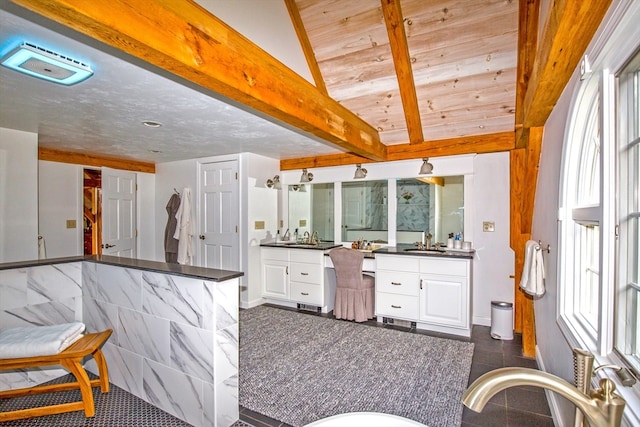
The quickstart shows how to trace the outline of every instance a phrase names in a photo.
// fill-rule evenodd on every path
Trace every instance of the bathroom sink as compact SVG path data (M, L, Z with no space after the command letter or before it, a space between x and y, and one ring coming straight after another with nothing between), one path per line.
M413 248L410 248L403 250L407 252L412 252L430 254L442 254L446 252L445 250L425 249Z

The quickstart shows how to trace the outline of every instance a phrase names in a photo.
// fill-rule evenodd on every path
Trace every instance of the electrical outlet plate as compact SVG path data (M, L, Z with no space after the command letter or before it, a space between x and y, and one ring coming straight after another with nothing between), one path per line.
M308 222L304 219L300 219L302 220L299 220L299 227L306 227L307 223Z
M255 225L254 226L255 230L263 230L265 227L265 221L255 221Z
M483 224L483 232L494 232L495 230L495 224L494 222L484 221Z
M76 228L76 220L71 219L67 219L69 220L66 220L66 227L67 229L71 229Z

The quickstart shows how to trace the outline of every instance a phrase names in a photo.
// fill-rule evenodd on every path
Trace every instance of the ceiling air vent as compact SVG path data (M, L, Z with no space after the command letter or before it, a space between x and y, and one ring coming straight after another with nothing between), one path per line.
M35 77L65 85L72 85L80 82L93 75L93 71L89 65L79 61L30 43L25 42L12 50L0 60L2 65L9 68L26 74Z

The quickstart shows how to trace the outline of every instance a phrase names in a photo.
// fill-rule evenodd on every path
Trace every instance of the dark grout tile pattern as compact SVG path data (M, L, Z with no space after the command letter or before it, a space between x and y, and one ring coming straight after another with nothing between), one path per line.
M554 426L545 393L542 389L531 387L514 387L496 394L489 402L481 413L474 412L465 407L463 411L462 427L537 427ZM474 325L470 339L440 333L418 330L414 328L380 323L372 320L362 323L370 326L390 328L408 332L473 342L475 347L469 381L469 385L481 375L494 369L511 366L518 367L538 368L535 359L523 357L521 347L522 343L520 334L514 334L514 339L509 341L495 340L490 337L490 327ZM246 408L240 407L240 420L258 427L288 427L288 424L283 423L252 411ZM323 314L304 311L299 311L306 314L332 317L332 314Z

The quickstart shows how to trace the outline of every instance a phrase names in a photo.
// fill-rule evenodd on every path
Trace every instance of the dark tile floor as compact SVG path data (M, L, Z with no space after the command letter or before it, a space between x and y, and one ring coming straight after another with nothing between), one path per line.
M554 426L544 391L538 388L530 387L514 387L499 393L490 400L481 413L474 412L465 407L462 420L462 427L473 427L477 426L488 427L537 427ZM494 340L490 336L490 328L483 326L474 326L470 341L475 344L475 348L469 380L469 384L483 374L494 369L511 366L537 368L535 359L523 357L521 347L521 336L516 334L511 341ZM287 427L288 425L240 406L240 419L256 427ZM418 330L408 327L389 325L383 325L374 321L370 321L365 324L378 327L388 327L406 331L410 333L423 333L429 335L455 339L470 340L449 335ZM314 313L308 313L312 315L319 315Z

